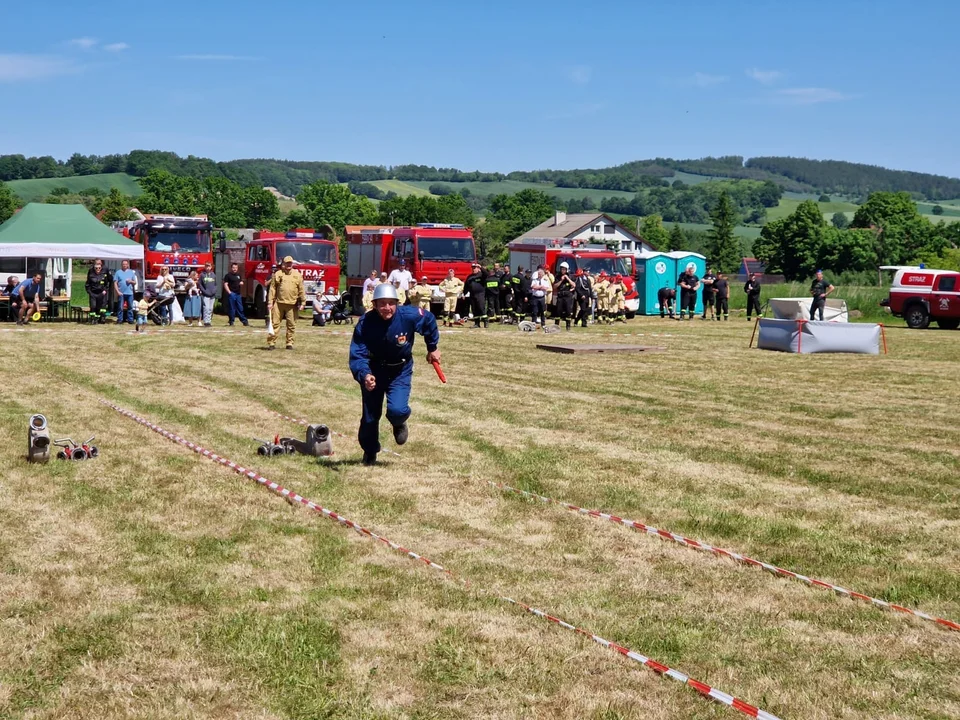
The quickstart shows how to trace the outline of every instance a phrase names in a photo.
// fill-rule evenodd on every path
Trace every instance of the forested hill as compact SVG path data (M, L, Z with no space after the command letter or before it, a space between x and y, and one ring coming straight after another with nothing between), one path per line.
M891 170L874 166L837 161L822 161L783 157L762 157L747 159L741 156L710 157L693 160L677 160L666 158L633 161L614 167L591 169L516 171L507 173L470 171L413 164L392 166L268 159L244 159L222 162L193 156L181 157L173 152L134 150L129 153L100 156L75 154L65 161L46 156L0 155L0 181L70 177L109 173L124 173L136 177L145 177L151 170L161 169L176 175L200 178L224 177L245 186L273 186L288 195L296 195L302 186L320 180L341 183L387 180L445 182L492 182L506 179L541 183L555 187L635 192L673 182L686 184L708 178L748 179L774 182L786 191L835 194L862 200L874 191L906 191L918 198L933 201L960 198L960 179L921 173Z
M746 160L746 169L768 173L773 176L783 177L814 188L821 192L852 197L864 197L876 191L906 191L922 195L925 199L933 201L960 198L960 180L944 176L907 171L892 170L876 166L829 160L815 160L787 157L757 157Z

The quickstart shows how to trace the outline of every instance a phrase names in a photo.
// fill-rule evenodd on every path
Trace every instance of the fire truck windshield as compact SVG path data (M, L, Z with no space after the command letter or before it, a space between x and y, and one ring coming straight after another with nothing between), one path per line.
M331 265L337 263L335 247L332 243L310 242L279 242L276 246L276 256L279 263L283 257L292 256L295 264L308 265Z
M166 252L203 253L209 252L210 246L210 232L206 230L156 230L150 229L148 239L148 246L149 251Z
M568 262L571 266L569 272L575 273L578 268L583 269L585 273L594 274L604 271L609 275L613 275L620 274L628 277L631 273L631 268L626 258L614 257L593 258L588 256L582 255L575 258L565 257L561 260Z
M476 259L474 244L472 238L457 238L419 237L418 242L418 253L424 260L439 260L472 261Z

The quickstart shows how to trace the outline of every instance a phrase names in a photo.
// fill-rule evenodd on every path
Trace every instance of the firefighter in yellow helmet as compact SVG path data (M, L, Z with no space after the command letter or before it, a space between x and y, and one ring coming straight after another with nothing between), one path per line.
M281 267L271 278L268 290L267 305L270 315L273 332L267 336L267 350L273 350L277 339L277 335L281 321L286 321L286 350L292 350L294 346L294 340L297 318L300 310L305 304L305 293L303 279L299 271L293 268L293 256L287 256L283 258Z

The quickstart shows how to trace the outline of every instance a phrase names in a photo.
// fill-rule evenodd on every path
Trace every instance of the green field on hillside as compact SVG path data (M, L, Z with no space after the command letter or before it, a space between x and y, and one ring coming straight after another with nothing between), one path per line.
M135 196L141 194L142 190L134 177L125 173L108 173L60 178L50 178L10 181L6 183L21 199L27 202L38 200L50 194L53 189L64 186L74 193L94 187L108 193L112 187L116 187L125 194Z
M473 194L479 195L500 194L514 194L526 189L535 189L564 200L579 199L590 197L598 206L604 197L617 197L630 199L636 196L634 192L611 190L600 190L585 188L561 188L545 183L537 183L508 180L497 182L467 182L463 183L449 182L438 183L453 187L457 192L465 188ZM421 181L411 181L403 184L425 191L435 182ZM374 183L380 188L383 183L392 181L379 181Z

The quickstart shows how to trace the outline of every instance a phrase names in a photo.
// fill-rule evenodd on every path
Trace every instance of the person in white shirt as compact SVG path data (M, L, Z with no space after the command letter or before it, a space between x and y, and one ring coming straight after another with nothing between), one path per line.
M362 288L362 294L366 294L368 292L372 293L375 288L379 283L377 272L374 268L370 273L369 277L365 279Z
M530 301L531 307L531 313L534 323L541 327L545 327L545 318L546 294L552 290L552 286L545 274L543 269L538 269L532 280Z
M388 276L387 281L394 285L399 289L405 292L409 289L413 281L412 273L406 267L406 261L402 258L399 262L399 268L394 269Z

